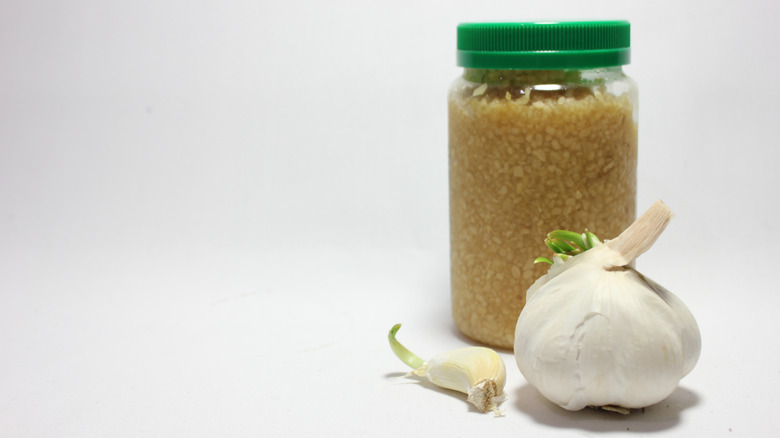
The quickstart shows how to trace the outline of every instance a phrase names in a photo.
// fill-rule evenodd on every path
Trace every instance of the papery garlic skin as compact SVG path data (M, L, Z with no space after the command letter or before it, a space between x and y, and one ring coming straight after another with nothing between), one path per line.
M548 399L568 410L577 410L590 406L617 406L625 408L641 408L660 402L674 391L680 379L692 370L699 357L701 345L699 329L691 312L678 298L630 267L612 265L619 257L609 245L601 245L564 261L557 259L547 274L538 280L528 291L526 304L518 320L515 336L515 358L522 375Z

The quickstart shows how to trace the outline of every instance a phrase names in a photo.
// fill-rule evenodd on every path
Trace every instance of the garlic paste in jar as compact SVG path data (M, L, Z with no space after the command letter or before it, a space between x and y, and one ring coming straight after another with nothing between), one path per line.
M558 229L589 230L603 240L615 237L634 220L636 211L637 123L636 86L621 68L629 59L629 23L616 22L463 24L458 27L458 64L464 67L463 75L454 81L449 92L449 148L451 279L452 316L459 330L469 338L496 347L512 349L516 322L525 302L525 293L534 281L546 272L550 265L533 265L536 257L550 255L544 241L548 232Z

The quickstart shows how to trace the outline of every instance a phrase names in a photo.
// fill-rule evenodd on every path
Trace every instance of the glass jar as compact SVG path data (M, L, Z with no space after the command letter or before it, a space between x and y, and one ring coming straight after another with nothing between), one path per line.
M614 238L635 219L636 196L637 136L637 91L634 83L621 69L630 59L629 23L622 21L604 22L579 22L471 24L458 25L458 65L464 67L463 75L454 81L449 92L449 157L452 314L457 327L467 337L495 347L512 349L516 321L524 305L526 290L547 271L548 264L534 264L535 258L552 254L543 242L548 232L559 229L578 231L590 230L602 240Z

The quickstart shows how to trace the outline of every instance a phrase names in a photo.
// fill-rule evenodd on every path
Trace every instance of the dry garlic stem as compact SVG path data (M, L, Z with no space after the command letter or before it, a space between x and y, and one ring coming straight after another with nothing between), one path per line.
M692 370L700 356L701 340L699 330L693 315L677 297L633 268L633 260L651 247L673 216L669 208L659 201L614 240L602 243L590 233L552 232L548 237L548 246L557 253L547 274L537 280L527 293L527 302L518 319L515 337L515 357L520 370L527 380L551 401L569 410L578 410L588 406L599 407L618 412L626 412L632 408L642 408L661 401L674 391L680 379Z
M625 266L631 264L640 255L649 249L655 242L674 216L671 210L660 200L654 203L645 213L627 228L615 239L606 242L605 245L614 251L615 258L612 260L613 266Z
M412 353L396 340L395 335L400 328L401 324L396 324L389 332L388 339L393 352L405 363L414 369L406 375L425 377L437 386L458 391L468 395L467 400L483 412L491 411L498 412L497 405L505 398L503 393L506 377L505 365L499 355L492 349L481 347L469 347L458 349L438 355L431 360L425 361Z

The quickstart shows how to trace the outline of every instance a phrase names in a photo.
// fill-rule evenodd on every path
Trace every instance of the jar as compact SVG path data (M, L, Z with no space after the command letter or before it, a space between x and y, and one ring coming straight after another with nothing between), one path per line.
M621 70L630 58L629 22L621 21L604 22L476 23L458 25L458 65L464 68L462 76L456 79L449 90L449 169L452 314L457 327L466 337L495 347L512 349L516 322L525 302L525 291L548 270L548 264L534 264L535 258L552 254L543 241L552 230L591 231L602 240L614 238L635 219L636 200L637 134L637 90L634 82Z

